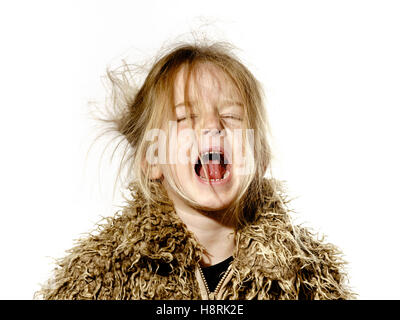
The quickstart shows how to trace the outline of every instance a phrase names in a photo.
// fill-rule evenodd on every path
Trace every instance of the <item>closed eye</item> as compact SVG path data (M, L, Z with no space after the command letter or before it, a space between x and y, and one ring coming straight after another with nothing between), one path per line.
M222 116L221 117L221 118L226 119L236 120L240 121L243 120L240 116L234 115L224 115Z
M187 119L187 117L179 117L181 118L177 118L177 122L179 122L183 121ZM189 118L193 119L197 118L197 115L193 114L189 116L191 117Z

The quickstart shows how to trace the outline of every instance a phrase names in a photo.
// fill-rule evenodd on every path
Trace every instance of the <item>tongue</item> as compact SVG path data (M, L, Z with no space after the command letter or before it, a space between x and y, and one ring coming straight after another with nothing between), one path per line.
M206 175L204 168L205 167L206 167L208 175L210 179L222 179L225 172L225 168L220 164L214 164L210 163L203 166L201 166L200 173L200 175L201 177L206 179L207 178Z

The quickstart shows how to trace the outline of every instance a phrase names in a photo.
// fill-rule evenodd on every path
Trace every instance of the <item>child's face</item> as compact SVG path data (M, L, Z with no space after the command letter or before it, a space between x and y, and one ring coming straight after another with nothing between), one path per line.
M242 147L234 143L234 131L239 132L244 128L244 107L238 96L234 87L222 71L210 64L202 64L199 68L195 81L189 80L188 97L190 105L185 101L185 75L183 69L178 73L175 83L175 110L177 121L177 138L174 142L170 138L169 142L175 150L184 150L190 161L183 163L179 157L183 154L175 151L172 155L175 160L173 166L175 182L182 187L182 191L206 210L215 211L224 209L236 199L239 188L241 176L237 172L242 163L240 163ZM180 196L167 187L173 202L181 201ZM198 153L203 160L208 161L208 165L204 166L198 164ZM185 132L191 132L194 136L194 140L190 140ZM186 111L191 117L192 123L186 117Z

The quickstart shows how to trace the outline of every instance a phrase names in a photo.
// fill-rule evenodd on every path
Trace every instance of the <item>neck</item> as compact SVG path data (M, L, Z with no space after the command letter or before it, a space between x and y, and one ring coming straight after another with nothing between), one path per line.
M194 234L197 240L205 249L201 263L204 266L208 266L216 264L226 259L232 255L234 250L234 228L232 223L222 223L220 218L224 215L224 211L212 212L204 212L189 206L180 199L172 194L172 193L167 192L174 205L175 210L177 214L190 231Z

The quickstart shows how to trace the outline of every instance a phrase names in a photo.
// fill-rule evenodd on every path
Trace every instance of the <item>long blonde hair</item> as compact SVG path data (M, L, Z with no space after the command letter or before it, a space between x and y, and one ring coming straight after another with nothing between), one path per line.
M127 178L134 182L150 202L157 198L159 181L152 180L150 176L150 166L143 166L144 159L151 142L145 139L146 132L155 128L161 128L166 120L176 120L173 113L175 80L179 71L184 67L187 81L202 63L210 63L222 72L231 82L245 107L245 114L244 121L246 128L252 128L254 134L253 138L254 162L253 170L243 180L240 190L234 202L226 213L233 218L236 224L242 224L251 219L253 208L259 196L266 171L270 165L271 157L271 149L267 139L268 125L262 88L258 81L233 52L231 45L219 42L210 44L186 43L174 46L160 55L152 66L142 84L135 84L135 68L126 64L122 70L108 71L107 75L112 85L112 111L105 118L99 119L111 125L111 130L115 131L122 138L121 142L126 142L121 161L119 175L123 167L127 166L127 171L132 175ZM196 205L170 177L169 182L175 191L192 205ZM185 99L188 92L185 87ZM121 147L119 142L116 148Z

